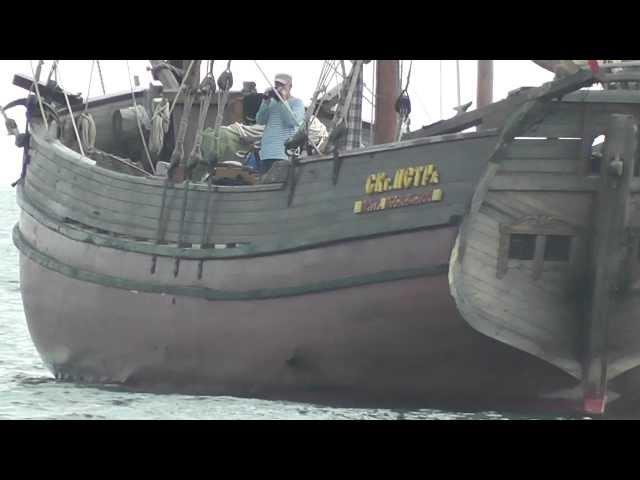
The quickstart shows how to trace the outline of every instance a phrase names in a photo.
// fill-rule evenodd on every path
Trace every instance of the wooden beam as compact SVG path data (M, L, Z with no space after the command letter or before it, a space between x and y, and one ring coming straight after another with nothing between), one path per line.
M590 413L603 413L606 401L607 386L608 316L616 293L621 287L621 275L626 257L627 248L625 244L630 186L634 168L634 160L637 153L636 124L633 116L613 114L608 126L602 165L594 229L595 233L590 268L591 285L585 325L585 342L583 352L583 375L584 409Z
M581 88L595 83L597 79L590 70L581 70L574 74L555 81L546 83L539 87L522 89L515 92L505 99L491 104L485 107L464 114L458 115L448 120L441 121L424 127L403 137L405 138L417 138L458 132L472 127L481 125L487 118L500 115L505 118L519 107L528 101L541 100L551 100L565 95Z
M66 105L66 102L63 90L56 85L54 88L40 81L38 83L38 89L43 98L48 98L57 103L64 104ZM13 84L30 91L34 83L33 79L28 76L20 74L15 74L13 80ZM74 94L67 91L67 95L71 106L84 104L81 94Z
M399 73L398 64L398 60L377 60L376 97L376 104L374 128L374 144L390 143L395 141L398 119L398 115L395 109L395 103L400 92L400 88L398 78Z
M477 85L477 99L476 104L478 110L492 103L493 97L493 60L478 60Z
M153 68L156 69L156 75L158 79L163 85L165 89L170 89L177 90L179 87L179 83L176 78L172 71L167 68L159 68L164 62L160 60L148 60Z

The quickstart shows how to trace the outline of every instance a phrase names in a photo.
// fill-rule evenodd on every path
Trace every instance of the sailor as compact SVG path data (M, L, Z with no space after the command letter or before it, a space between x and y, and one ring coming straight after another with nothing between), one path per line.
M275 78L274 85L280 97L289 105L288 109L272 89L267 90L263 96L262 102L256 116L256 123L265 125L260 151L261 165L260 172L263 174L267 172L275 161L287 160L284 144L295 132L298 126L304 120L304 106L301 100L291 95L292 77L287 74L278 74Z

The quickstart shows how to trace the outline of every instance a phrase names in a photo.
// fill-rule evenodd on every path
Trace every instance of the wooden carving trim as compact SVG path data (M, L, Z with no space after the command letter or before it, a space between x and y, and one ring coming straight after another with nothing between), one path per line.
M503 278L506 273L508 269L508 256L510 245L510 234L509 227L505 225L500 225L500 233L497 256L497 260L496 277L499 279Z
M541 277L542 273L544 260L546 241L546 235L536 235L535 248L533 268L533 279L537 280Z

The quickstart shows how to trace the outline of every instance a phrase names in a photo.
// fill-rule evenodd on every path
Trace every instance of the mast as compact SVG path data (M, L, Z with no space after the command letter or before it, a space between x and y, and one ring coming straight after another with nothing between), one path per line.
M158 79L163 85L165 89L172 90L178 90L180 83L172 71L164 68L158 69L156 74ZM197 87L200 82L200 60L195 60L190 72L188 81L184 83L193 87ZM191 60L168 60L167 63L172 66L182 70L185 74ZM153 68L157 68L166 62L159 60L148 60Z
M491 104L493 100L493 60L478 60L477 87L477 95L476 108L479 109Z
M395 141L398 122L398 115L395 109L395 104L400 92L399 77L399 60L377 60L376 85L376 96L375 127L373 140L372 144L378 144L389 143Z
M157 77L159 81L163 84L164 88L168 89L177 90L179 86L179 83L172 72L167 69L162 68L157 70ZM153 68L157 68L164 63L160 60L148 60Z
M195 60L190 72L189 77L185 83L185 84L195 88L199 85L200 81L200 60ZM182 69L186 73L191 60L168 60L168 63L176 67Z

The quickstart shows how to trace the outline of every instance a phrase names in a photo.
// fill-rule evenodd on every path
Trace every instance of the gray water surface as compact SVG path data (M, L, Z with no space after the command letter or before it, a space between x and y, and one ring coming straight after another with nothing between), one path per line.
M9 185L0 185L0 419L306 419L382 419L494 419L559 418L508 414L496 412L469 413L425 409L407 410L338 408L319 405L242 398L134 393L108 387L93 387L57 381L43 364L31 340L26 323L19 288L18 253L11 240L11 230L17 221L19 211L15 199L15 192Z

